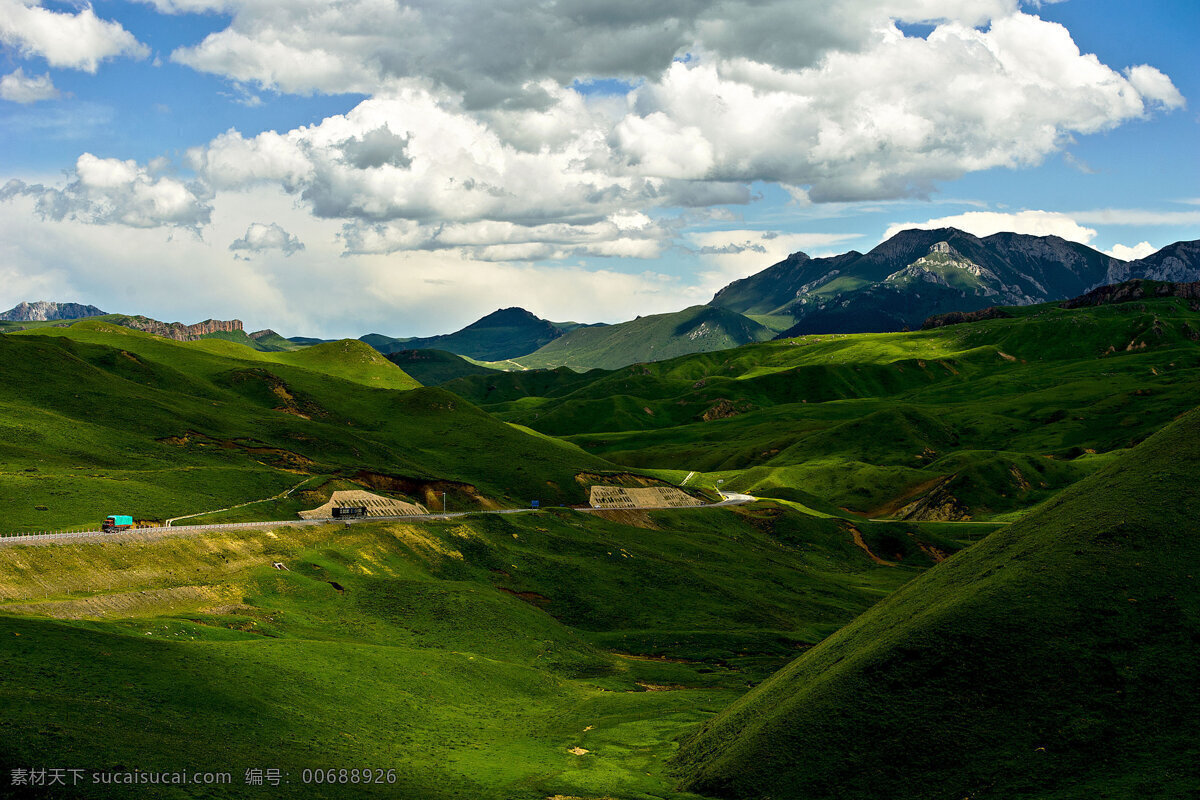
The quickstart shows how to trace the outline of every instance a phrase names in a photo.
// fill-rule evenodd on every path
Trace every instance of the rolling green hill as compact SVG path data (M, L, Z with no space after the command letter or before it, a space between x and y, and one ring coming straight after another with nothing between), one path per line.
M522 308L499 309L454 333L427 337L395 339L377 334L369 334L361 339L385 354L406 350L440 350L481 360L500 361L530 354L562 334L575 323L566 323L563 327L538 317Z
M387 358L424 385L433 386L452 380L469 376L485 376L497 374L499 371L473 362L447 351L425 349L423 350L401 350L388 353Z
M931 564L930 554L960 546L936 526L860 524L861 548L847 525L764 504L738 510L690 510L600 516L561 510L424 523L382 523L273 530L218 531L153 540L0 549L0 771L41 761L99 769L232 770L234 787L177 786L153 797L241 797L267 791L243 784L246 768L277 768L291 775L271 796L307 798L384 797L424 800L543 800L547 797L693 798L674 791L664 765L682 734ZM396 784L354 786L302 783L303 769L394 769ZM88 798L129 797L129 787L88 787ZM895 564L877 564L862 547L884 554Z
M747 800L754 798L1006 798L1187 797L1200 785L1196 745L1200 732L1200 700L1195 689L1200 650L1200 586L1193 568L1200 556L1200 412L1193 411L1029 516L930 570L741 698L686 742L677 760L686 788L703 793Z
M500 422L455 395L423 387L375 350L354 340L323 343L292 352L261 352L219 339L178 342L91 319L66 328L50 328L0 336L0 490L19 501L6 505L3 532L89 525L111 513L129 513L146 523L279 495L303 481L342 478L428 504L446 491L451 508L527 504L532 497L547 502L582 502L585 488L574 478L579 472L612 469L607 462L545 437L530 435Z
M791 500L807 494L862 514L977 519L1017 513L1043 501L1157 430L1194 403L1200 384L1200 319L1187 298L1154 298L1137 302L1076 309L1047 305L1009 309L1010 317L916 332L802 337L583 375L560 372L517 373L452 381L444 386L503 418L570 441L609 460L638 468L698 470L734 489Z
M547 368L566 366L578 370L599 368L612 369L635 363L657 361L691 353L721 350L771 338L773 334L765 327L741 315L722 309L705 306L694 306L679 312L641 317L631 321L607 326L583 327L570 331L529 355L514 359L519 364L528 368Z

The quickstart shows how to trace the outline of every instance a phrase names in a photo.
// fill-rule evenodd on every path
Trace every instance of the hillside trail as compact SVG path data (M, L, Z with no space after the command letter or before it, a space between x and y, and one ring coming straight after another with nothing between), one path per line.
M268 501L285 499L311 479L311 477L302 481L284 492L271 497L258 500L250 501L225 508L198 512L167 519L164 523L164 527L171 527L175 521L216 513L223 512Z
M878 565L893 567L898 565L894 562L888 561L877 556L871 551L865 542L860 531L852 525L848 525L847 527L851 534L855 545L865 552L868 557Z

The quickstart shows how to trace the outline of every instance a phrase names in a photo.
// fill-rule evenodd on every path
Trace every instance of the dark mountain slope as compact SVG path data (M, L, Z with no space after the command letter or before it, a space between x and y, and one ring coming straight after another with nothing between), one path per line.
M740 314L711 306L695 306L678 312L646 316L615 325L576 328L530 355L516 360L523 366L533 368L567 366L577 369L615 369L635 363L658 361L686 354L726 349L772 338L773 333L762 325Z
M1060 306L1070 309L1139 301L1153 298L1174 297L1192 300L1192 310L1200 310L1200 282L1182 283L1159 282L1147 280L1134 280L1118 284L1101 286L1083 295L1063 302Z
M495 311L454 333L421 338L393 339L377 334L370 334L360 338L385 354L406 350L441 350L481 360L496 361L527 355L562 335L566 330L523 309L514 307Z
M1034 513L930 570L774 675L703 727L681 750L677 761L689 790L723 797L812 799L1184 797L1200 788L1200 695L1195 691L1200 661L1200 482L1200 412L1193 411Z
M955 311L968 312L996 305L1027 305L1077 296L1099 285L1137 278L1180 281L1200 279L1200 243L1181 241L1141 261L1123 262L1081 244L1056 238L1002 232L982 238L951 228L935 230L908 230L897 234L864 255L854 251L831 258L811 259L801 252L756 274L730 284L716 294L710 304L743 313L795 319L795 325L784 332L784 337L816 333L891 331L918 327L926 317Z
M839 269L862 258L863 254L856 251L851 251L845 254L831 258L813 259L803 252L793 253L784 260L754 275L732 282L717 293L709 304L747 314L770 314L789 305L803 292L810 283L818 281L835 269Z
M453 380L471 376L487 376L502 375L506 373L476 364L447 351L426 349L424 350L402 350L390 353L386 357L425 386L434 386Z

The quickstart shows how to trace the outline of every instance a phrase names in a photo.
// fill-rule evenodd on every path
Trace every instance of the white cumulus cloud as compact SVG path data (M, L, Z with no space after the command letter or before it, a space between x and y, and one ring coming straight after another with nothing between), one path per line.
M440 70L396 46L395 63L382 58L372 68L388 77L282 87L290 90L348 88L378 93L346 114L283 133L268 132L249 138L233 130L191 154L192 163L215 187L276 180L301 195L316 215L380 223L403 219L422 223L500 220L524 224L595 222L618 210L747 202L754 181L778 182L804 202L875 200L926 195L938 184L973 171L1038 164L1078 134L1095 133L1145 115L1153 106L1173 107L1171 80L1151 67L1134 67L1125 76L1079 50L1064 27L1012 10L1009 4L844 2L835 5L850 15L838 22L814 10L829 39L806 57L780 55L772 63L734 34L728 8L701 4L703 11L628 9L629 18L569 29L577 44L565 62L536 69L491 46L483 52L448 46L458 60ZM596 27L662 21L664 13L684 27L688 59L671 60L665 49L637 69L644 73L625 97L585 98L561 82L598 68L578 51ZM401 10L354 1L343 6L283 9L308 48L333 53L342 25L361 33L374 12L381 31ZM231 27L204 40L207 44L259 32L267 49L279 46L279 20L238 10ZM470 31L452 31L417 5L404 10L403 35L457 43ZM504 97L481 108L474 88L457 86L462 75L484 82L509 75ZM898 17L939 22L927 37L905 36L892 20ZM355 70L371 64L371 39L353 45ZM234 70L221 72L239 80L280 86L279 81ZM451 4L446 18L464 13L465 4ZM548 31L562 20L541 18ZM485 19L496 11L476 8Z
M135 161L97 157L89 152L78 157L72 180L60 189L11 179L0 191L0 201L26 196L36 198L35 211L45 219L57 221L69 219L92 224L117 224L135 228L178 227L197 229L209 222L212 211L205 188L194 183L185 183L173 177L155 174L150 168L138 165Z
M54 86L49 74L37 75L27 75L22 68L18 68L13 72L0 77L0 98L13 102L27 104L59 97L60 93Z
M468 107L545 106L538 82L547 78L563 86L582 76L654 76L679 55L704 51L732 58L755 57L791 70L811 66L832 49L857 50L870 44L875 26L892 18L908 21L958 21L973 27L1015 10L1015 0L661 0L649 4L640 0L533 2L521 0L413 0L401 4L375 0L342 0L329 4L266 0L246 4L214 0L151 0L158 9L170 12L222 11L233 16L229 26L173 53L172 58L197 69L287 92L380 92L397 79L428 78L465 95Z
M0 42L16 48L24 57L41 56L52 66L77 69L94 73L101 61L123 55L142 59L149 55L149 49L118 23L98 18L89 4L76 13L52 11L41 6L36 1L0 0Z
M1107 254L1115 258L1126 261L1131 261L1144 258L1155 253L1159 249L1151 245L1148 241L1144 241L1132 246L1128 246L1121 244L1114 245L1111 250L1103 251Z
M689 231L758 196L761 182L780 185L798 206L921 197L970 172L1037 165L1079 138L1185 105L1171 78L1149 65L1107 65L1079 48L1065 28L1021 11L1019 0L563 0L547 3L530 0L337 0L325 4L292 0L144 0L163 13L213 13L219 29L170 55L174 62L223 77L248 102L260 91L366 94L347 112L286 131L231 130L187 152L194 179L182 179L166 167L83 154L64 187L11 181L0 193L84 240L77 227L189 228L232 248L210 246L226 275L235 259L249 282L283 282L275 257L239 261L236 254L261 250L290 255L286 280L319 284L344 271L374 290L398 308L479 282L475 298L490 305L500 286L542 298L550 288L611 301L635 290L648 299L636 311L667 310L698 285L757 270L797 249L841 247L846 235ZM85 8L75 13L54 12L28 1L0 0L0 42L55 65L94 70L106 57L147 54L130 33ZM892 227L953 225L981 235L1007 230L1092 242L1098 234L1086 224L1143 218L1110 209L1091 217L1042 211L978 212ZM575 263L587 258L650 259L675 248L698 255L706 269L688 288L653 275L596 278ZM244 203L264 192L284 197L287 214ZM929 33L913 37L904 23L926 23ZM704 223L691 208L713 213Z
M263 252L269 250L279 250L286 256L290 256L304 249L304 245L296 235L290 233L274 222L267 224L255 222L249 225L244 235L233 241L229 246L230 251L240 251Z

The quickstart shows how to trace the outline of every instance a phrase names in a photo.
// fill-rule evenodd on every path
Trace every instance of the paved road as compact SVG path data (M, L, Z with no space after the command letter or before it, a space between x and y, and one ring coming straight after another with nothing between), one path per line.
M373 517L345 520L292 520L180 526L136 528L125 531L107 533L96 531L10 536L0 537L0 547L12 545L42 545L65 544L94 541L140 541L212 530L290 527L402 520L413 521L441 520L482 513L491 514L508 514L529 513L539 510L548 510L553 507L542 509L521 508L486 511L454 512L437 514ZM721 492L721 502L685 507L659 506L641 506L625 509L575 508L571 510L586 513L629 510L659 510L697 508L716 508L744 504L757 499L749 495Z

